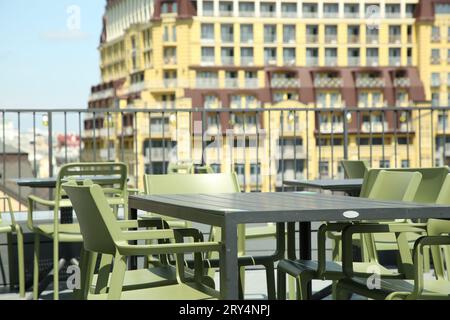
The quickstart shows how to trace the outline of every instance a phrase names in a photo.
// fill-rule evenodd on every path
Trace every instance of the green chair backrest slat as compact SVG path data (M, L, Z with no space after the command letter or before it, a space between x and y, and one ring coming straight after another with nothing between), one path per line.
M343 167L346 179L359 179L364 178L365 175L369 168L368 162L366 161L354 160L342 160L341 163Z

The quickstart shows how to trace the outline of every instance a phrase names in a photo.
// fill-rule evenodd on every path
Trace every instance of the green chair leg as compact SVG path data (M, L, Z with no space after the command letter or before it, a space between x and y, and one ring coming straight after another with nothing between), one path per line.
M24 244L23 233L21 227L18 225L16 225L15 230L16 228L17 238L18 262L19 276L19 294L21 298L25 298L25 277L24 256Z
M108 295L108 300L120 300L121 296L123 283L125 275L126 267L126 257L122 256L117 252L114 258L114 264L111 278L111 282Z
M54 285L53 292L53 296L54 300L59 300L59 243L57 239L54 239L53 242L53 287Z
M274 273L275 275L274 267L273 263L270 262L265 265L266 277L268 300L275 300L276 298L275 279Z
M34 300L38 300L39 296L39 267L40 247L40 238L39 234L35 234L34 241L34 256L33 277L33 298Z
M103 294L107 292L108 284L109 279L111 271L112 256L110 255L103 254L101 257L100 262L95 290L96 295L97 294Z
M13 238L11 233L7 233L7 243L8 259L9 275L10 281L10 290L12 291L14 290L13 275L13 262L11 258L12 258L13 254Z

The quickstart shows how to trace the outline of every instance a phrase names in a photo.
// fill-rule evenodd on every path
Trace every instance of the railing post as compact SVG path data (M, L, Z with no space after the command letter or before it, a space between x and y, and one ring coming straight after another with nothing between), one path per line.
M53 161L52 163L53 155L53 146L52 127L52 112L49 111L48 114L48 143L49 171L49 176L52 177L53 177Z
M348 121L347 115L348 111L346 110L344 110L343 128L344 140L344 146L343 154L344 160L348 160Z
M205 135L207 128L206 129L207 115L206 110L204 107L202 110L202 138L201 136L202 142L202 166L204 166L206 165L206 161L205 157L207 156L205 154L206 150L206 139Z

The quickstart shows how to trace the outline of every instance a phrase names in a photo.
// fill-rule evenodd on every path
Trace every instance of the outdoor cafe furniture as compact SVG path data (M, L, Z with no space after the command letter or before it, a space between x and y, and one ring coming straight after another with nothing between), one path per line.
M236 173L225 174L196 174L144 175L145 194L150 195L189 194L209 194L232 193L240 193L240 187ZM260 256L250 256L246 254L245 245L246 240L251 239L274 238L276 234L276 226L269 224L265 224L258 227L252 226L246 227L243 225L239 226L238 241L239 251L238 249L239 257L238 262L241 269L240 276L240 296L242 297L245 291L245 267L248 266L260 265L264 267L266 272L267 294L269 299L275 299L275 278L274 263L280 259L280 255ZM219 261L216 256L209 254L207 256L208 274L212 277L219 266ZM163 217L171 227L190 227L190 222L184 219L175 219L165 216ZM221 232L220 228L215 227L210 229L209 241L220 241L221 237ZM145 219L146 216L155 217L155 214L149 213L140 217Z
M217 226L222 228L222 239L224 246L224 253L220 260L220 285L222 297L228 299L237 299L239 295L238 275L239 271L238 262L237 228L238 224L264 223L272 222L277 223L277 248L283 252L285 239L284 226L285 222L295 222L300 221L303 225L303 230L309 230L302 235L303 240L300 249L300 259L311 259L311 221L375 221L402 218L416 219L421 218L450 218L450 206L438 206L430 204L421 204L393 201L380 201L369 199L338 196L334 195L287 193L243 193L194 195L190 194L180 195L131 195L129 199L129 206L132 216L137 216L137 210L145 211L209 225Z
M369 169L369 165L367 161L357 160L343 160L342 159L341 164L344 170L345 177L348 179L360 179L364 178L365 175Z
M66 259L60 260L59 253L60 243L81 243L83 240L81 236L78 223L63 223L59 218L59 209L72 209L72 205L62 188L62 184L68 180L82 180L88 177L103 177L105 186L104 190L108 195L108 200L111 205L116 207L121 206L127 209L127 166L122 163L76 163L64 165L60 170L56 179L54 200L43 199L33 195L29 196L28 201L28 217L27 221L28 227L35 235L34 242L34 261L33 284L33 298L38 299L41 288L39 288L39 270L40 238L43 237L51 239L53 243L53 296L55 300L59 298L59 271L62 266L67 263ZM38 223L34 218L34 211L35 203L53 209L53 219L52 223ZM74 263L73 259L69 262Z
M85 252L80 263L83 282L89 282L92 269L95 265L93 258L94 254L110 255L115 257L110 278L108 269L108 291L100 294L87 294L87 299L104 299L113 300L124 299L175 300L214 299L219 297L218 292L204 284L203 261L201 253L214 251L223 252L220 242L199 242L183 243L184 238L193 238L198 241L202 237L196 229L141 230L131 231L123 227L123 222L116 219L102 190L99 186L88 183L80 186L73 181L63 186L73 204L84 240L83 244ZM138 271L126 271L128 257L137 256L162 255L172 254L176 255L176 268L177 276L175 282L158 281L151 287L123 290L124 281L128 273ZM195 261L194 277L185 277L184 253L193 253ZM171 241L157 244L130 244L130 242L138 240L154 241L158 240Z
M25 280L24 257L24 247L23 232L21 226L16 222L10 197L4 196L0 196L0 200L7 204L8 210L4 212L0 213L0 234L6 233L8 238L8 255L9 267L11 268L12 265L13 253L12 235L16 233L17 239L17 246L18 268L19 291L19 295L21 298L25 297ZM2 218L2 214L6 214L9 213L10 217L10 221L6 221ZM13 279L10 279L11 287Z
M341 231L343 224L335 224L333 225L323 225L318 232L318 261L302 260L282 260L278 265L278 277L279 281L278 294L278 299L285 299L286 289L284 285L287 274L295 278L297 286L297 298L303 300L310 299L308 287L313 279L322 280L330 280L335 281L343 278L344 276L341 263L337 261L326 261L325 257L326 253L325 243L327 232L334 231ZM384 200L411 201L414 197L421 181L422 175L416 172L391 172L383 171L377 174L378 177L367 198L377 200ZM359 262L355 263L355 268L362 273L366 272L373 266L377 266L382 274L387 277L403 277L403 275L395 274L379 264L374 248L370 246L369 240L363 238L360 244L363 254L363 262Z

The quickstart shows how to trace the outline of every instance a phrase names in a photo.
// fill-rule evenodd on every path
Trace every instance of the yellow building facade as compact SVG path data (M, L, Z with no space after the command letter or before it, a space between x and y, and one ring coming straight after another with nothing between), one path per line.
M130 173L138 178L145 172L164 173L169 163L180 162L207 163L220 172L236 171L246 191L280 189L282 179L299 178L336 177L343 174L338 162L344 158L344 144L348 145L348 159L368 159L374 167L426 166L446 163L445 134L448 112L430 111L429 106L450 106L450 1L399 0L359 1L351 0L265 1L112 0L107 2L100 48L102 82L92 88L89 108L97 112L85 118L84 153L85 159L125 160L130 166ZM101 109L120 109L121 113L106 113ZM396 111L382 111L377 108L397 107ZM347 143L343 132L348 133Z

